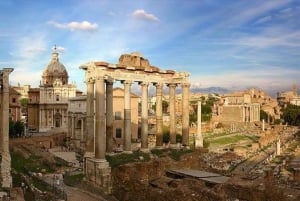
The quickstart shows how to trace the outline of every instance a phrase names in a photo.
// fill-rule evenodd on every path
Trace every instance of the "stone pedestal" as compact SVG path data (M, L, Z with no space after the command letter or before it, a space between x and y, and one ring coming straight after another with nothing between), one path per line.
M86 166L85 164L86 170L86 177L88 181L97 186L101 188L105 193L110 194L112 190L111 171L111 169L108 162L104 159L86 158Z
M11 158L9 154L10 153L3 153L2 156L1 167L1 171L2 187L5 188L11 188L12 182L12 178L10 172L11 168L10 167L11 162Z

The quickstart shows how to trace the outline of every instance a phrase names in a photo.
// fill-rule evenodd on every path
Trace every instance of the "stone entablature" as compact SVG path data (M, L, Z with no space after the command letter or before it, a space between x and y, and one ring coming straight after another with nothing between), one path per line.
M188 78L189 74L185 72L181 72L179 73L175 71L171 70L160 70L159 68L155 67L144 68L140 67L129 66L117 64L112 64L105 62L90 62L85 64L81 65L80 69L86 70L86 78L93 80L98 76L103 76L107 79L111 79L123 81L124 80L134 82L142 82L147 81L151 83L179 84L183 84L189 82ZM149 75L151 77L149 80Z

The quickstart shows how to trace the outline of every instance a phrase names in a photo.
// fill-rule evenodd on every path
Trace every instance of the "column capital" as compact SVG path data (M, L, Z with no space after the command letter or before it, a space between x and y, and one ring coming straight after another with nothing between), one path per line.
M87 79L86 83L89 84L94 84L95 83L95 79L91 77Z
M132 81L130 80L122 80L124 81L120 81L125 85L131 85L132 83Z
M115 81L113 78L108 78L106 79L105 80L106 84L111 85L113 85Z
M170 88L176 88L177 84L178 83L170 83L166 85Z
M144 86L148 86L149 84L149 82L145 81L141 82L140 81L139 85Z
M187 87L189 88L191 85L190 83L182 83L181 86L182 88Z
M104 76L97 76L95 80L98 81L98 80L103 81L104 81Z
M163 84L165 83L159 82L152 84L157 87L155 88L161 88L165 85Z

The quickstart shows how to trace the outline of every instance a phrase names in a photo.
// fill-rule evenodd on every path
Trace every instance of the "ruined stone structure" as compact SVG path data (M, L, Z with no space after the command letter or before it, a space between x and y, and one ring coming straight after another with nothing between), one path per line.
M150 65L149 61L143 57L138 53L131 54L124 54L120 56L118 65L105 62L90 62L82 65L80 68L85 70L85 79L87 86L87 135L86 158L86 165L87 175L90 180L104 188L109 179L108 173L110 169L105 159L106 150L111 150L113 145L108 142L112 142L113 130L113 82L120 81L124 86L124 125L122 129L123 137L124 151L131 151L132 120L131 113L131 85L135 82L140 83L142 95L141 109L142 107L141 128L141 150L148 150L148 88L150 84L154 84L156 88L156 146L163 146L162 129L163 124L162 117L162 89L165 84L169 87L170 133L170 143L176 145L175 120L175 91L177 86L181 84L182 90L182 105L183 109L182 120L182 134L183 144L188 145L189 139L189 115L188 111L189 101L189 88L190 86L187 73L180 73L170 70L162 70L156 67Z
M28 127L36 130L40 132L45 132L50 130L56 128L67 131L68 123L68 116L67 112L68 106L68 102L69 98L78 96L78 92L75 85L68 83L68 74L64 65L59 62L59 55L55 47L52 56L50 63L46 67L43 73L42 78L42 82L39 88L35 88L29 90L28 115Z
M68 111L69 123L68 130L69 128L68 135L69 143L71 148L75 147L75 148L83 150L85 149L86 137L86 102L87 96L77 96L79 97L70 98L69 103ZM106 146L110 148L107 152L119 151L123 150L123 137L124 133L121 132L124 130L124 90L118 87L113 89L113 115L114 113L113 121L113 125L112 130L113 136L108 138L114 140L111 142L106 142L113 146ZM139 122L138 113L138 103L139 97L131 92L131 122L132 132L131 139L137 142L138 136L138 126Z
M86 96L77 96L79 97L74 97L69 99L68 112L68 132L67 139L69 147L83 150L85 149L85 139L84 134L86 131Z
M13 68L5 68L1 70L0 71L0 86L1 84L0 99L1 103L0 108L0 139L1 147L0 145L1 161L1 177L0 179L2 187L9 188L10 188L12 184L11 169L11 159L9 151L9 75L13 70Z
M21 94L18 92L12 87L10 87L9 92L9 118L10 120L15 122L16 121L20 121L21 119L21 109L20 98Z
M299 106L300 104L300 96L298 94L296 85L293 85L292 89L291 91L279 92L277 94L277 100L280 106L284 107L285 106L288 104L291 104Z
M245 92L241 93L237 93L224 95L221 100L220 107L218 110L218 114L220 117L220 121L224 123L229 122L253 122L260 121L260 104L256 102L252 101L252 96L248 93L243 93Z

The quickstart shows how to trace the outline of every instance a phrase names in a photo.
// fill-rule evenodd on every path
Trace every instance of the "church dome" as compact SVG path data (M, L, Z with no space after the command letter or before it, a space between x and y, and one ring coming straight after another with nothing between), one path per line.
M66 84L68 84L68 74L65 67L62 63L59 62L59 55L55 46L54 51L52 54L52 57L50 62L43 72L42 79L43 81L43 85L53 86L53 84L57 79L60 80L63 85Z

